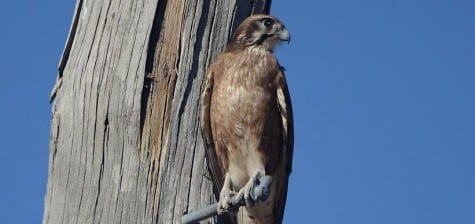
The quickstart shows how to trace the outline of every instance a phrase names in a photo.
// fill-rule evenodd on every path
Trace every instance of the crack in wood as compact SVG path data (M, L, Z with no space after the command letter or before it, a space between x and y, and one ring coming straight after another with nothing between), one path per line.
M198 102L203 74L209 63L226 45L228 35L236 24L253 10L249 1L190 0L180 1L156 0L101 0L93 1L77 0L76 10L60 63L56 86L52 90L53 110L50 140L50 162L48 183L43 222L47 224L65 223L176 223L182 213L215 202L212 182L206 178L207 168L202 142L198 126Z

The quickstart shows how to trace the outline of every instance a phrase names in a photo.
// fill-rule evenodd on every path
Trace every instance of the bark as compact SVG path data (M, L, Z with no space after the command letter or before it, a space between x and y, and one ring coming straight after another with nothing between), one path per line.
M224 47L232 31L244 18L253 13L269 12L270 0L241 1L237 0L77 0L77 6L64 52L60 63L57 81L52 94L52 116L50 142L49 173L43 223L178 223L183 213L198 209L216 201L208 171L198 121L198 101L203 75L208 65Z

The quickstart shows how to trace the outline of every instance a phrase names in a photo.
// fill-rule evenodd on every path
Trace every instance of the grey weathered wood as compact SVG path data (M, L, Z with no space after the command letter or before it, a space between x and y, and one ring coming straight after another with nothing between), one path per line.
M224 47L232 30L249 14L267 11L271 1L169 0L78 0L75 14L66 46L60 64L58 82L53 95L53 113L51 125L49 174L43 223L177 223L183 213L200 208L215 202L211 181L207 176L207 167L198 125L198 100L203 74L207 66Z

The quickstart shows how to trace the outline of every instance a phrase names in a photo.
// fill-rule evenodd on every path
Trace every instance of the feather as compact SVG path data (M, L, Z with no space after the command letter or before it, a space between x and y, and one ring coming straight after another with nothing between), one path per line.
M274 181L272 185L270 198L262 203L240 208L236 218L231 215L227 216L226 223L281 223L283 215L287 193L288 179L291 169L293 149L293 120L290 96L284 74L273 52L275 45L284 39L278 39L284 37L290 39L288 32L280 21L274 17L267 15L254 15L246 19L237 29L227 48L213 63L208 69L202 88L200 121L203 138L205 143L208 165L216 189L215 194L223 204L227 192L243 192L246 199L246 189L256 176L263 175L271 175ZM226 179L230 186L222 186Z

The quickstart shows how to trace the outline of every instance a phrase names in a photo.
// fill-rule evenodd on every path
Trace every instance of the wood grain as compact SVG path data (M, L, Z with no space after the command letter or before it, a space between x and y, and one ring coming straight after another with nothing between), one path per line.
M59 67L58 83L53 99L50 141L50 163L43 223L177 223L183 213L200 208L215 202L198 123L198 105L202 78L207 66L224 47L234 27L251 13L267 12L271 1L168 0L78 0L70 32Z

